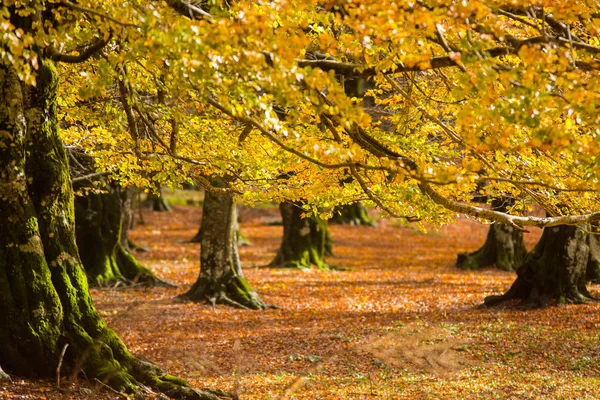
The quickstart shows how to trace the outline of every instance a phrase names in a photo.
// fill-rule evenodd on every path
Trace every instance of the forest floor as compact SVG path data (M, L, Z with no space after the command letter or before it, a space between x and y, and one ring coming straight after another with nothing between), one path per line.
M282 227L270 224L279 218L277 208L242 209L241 230L253 245L239 249L246 276L265 303L279 307L262 311L247 311L202 304L182 303L174 297L188 289L198 275L199 245L184 242L194 235L200 222L200 207L176 206L172 213L145 212L145 225L138 225L130 236L151 251L136 256L159 276L178 284L180 288L93 289L92 294L100 312L133 352L161 364L167 372L187 380L196 387L214 387L237 393L242 399L600 399L600 304L554 306L526 311L513 303L493 308L480 307L485 296L504 292L515 278L515 274L491 269L464 272L453 267L458 252L475 250L483 243L488 227L462 218L436 232L423 233L383 219L376 227L331 226L335 255L327 260L339 269L328 271L306 271L264 268L278 249ZM13 379L13 384L0 384L0 398L61 398L54 383ZM79 380L76 384L63 383L70 390L62 398L114 399L123 397ZM525 236L530 249L539 237L539 229ZM599 286L590 285L591 293L599 297Z

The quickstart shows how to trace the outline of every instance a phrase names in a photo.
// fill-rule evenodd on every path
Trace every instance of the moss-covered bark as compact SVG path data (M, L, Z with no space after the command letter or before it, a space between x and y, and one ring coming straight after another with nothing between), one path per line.
M527 253L523 238L523 233L509 226L498 223L493 223L490 227L484 245L476 251L469 253L459 253L456 264L458 268L470 270L478 269L489 266L494 266L499 269L507 271L513 271L521 265L524 260Z
M163 373L158 367L131 355L116 334L105 325L92 303L85 274L80 261L75 240L75 229L73 195L66 155L58 135L56 107L57 77L53 65L41 55L36 87L23 84L12 67L0 64L0 191L0 271L0 364L9 373L28 376L55 376L61 352L67 346L62 367L63 374L83 370L89 379L98 379L121 391L136 392L148 386L175 397L190 399L218 399L215 394L195 390L183 382Z
M220 193L207 191L203 204L201 239L200 273L197 280L187 293L180 296L184 299L200 302L208 302L212 304L224 304L240 308L255 309L264 309L265 305L244 277L241 269L241 265L238 253L236 236L237 218L236 205L232 194ZM227 187L226 183L222 179L212 178L212 184L216 187Z
M581 230L573 226L560 226L545 229L537 245L526 257L525 262L517 269L517 278L510 288L505 294L498 296L490 296L485 299L485 305L493 305L507 300L516 299L524 300L528 305L534 307L543 306L552 300L561 303L580 303L592 299L586 287L588 265L590 258L589 236Z
M315 216L307 218L302 218L303 210L300 203L284 202L279 205L283 223L283 236L281 245L274 259L270 264L270 266L292 268L311 268L313 265L320 269L327 269L328 266L324 259L325 255L332 255L332 242L330 233L327 226L327 221L322 220Z
M369 216L367 210L363 204L359 202L351 204L338 207L334 212L332 218L328 221L333 224L361 225L366 226L374 226L375 224L373 220Z
M104 193L89 193L85 196L76 196L75 203L76 237L81 259L87 274L89 283L93 285L105 286L120 283L128 285L135 284L170 286L175 286L158 278L149 270L141 265L129 251L123 247L122 227L123 223L123 208L119 196L119 188L111 184Z

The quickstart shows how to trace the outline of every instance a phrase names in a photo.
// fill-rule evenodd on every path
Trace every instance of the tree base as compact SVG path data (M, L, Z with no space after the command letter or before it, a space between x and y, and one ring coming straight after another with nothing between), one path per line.
M587 235L576 227L570 226L561 226L552 228L546 228L540 240L533 250L528 254L523 264L517 271L517 278L508 291L502 295L485 297L484 305L491 306L510 300L516 299L525 301L527 307L532 308L542 307L554 301L560 304L579 304L594 300L586 287L586 273L590 252Z
M149 270L141 265L132 254L125 250L117 243L114 254L105 256L104 260L96 264L96 267L88 267L86 264L86 272L90 286L100 287L131 286L177 288L177 285L162 279L158 277Z
M204 302L213 305L220 304L229 306L240 309L263 310L267 308L257 294L245 279L236 275L225 282L215 283L202 278L197 281L188 292L179 296L180 299L195 302Z
M330 268L326 261L322 258L316 249L310 249L285 260L278 254L272 262L268 264L268 267L275 268L284 268L308 270L314 267L320 270L329 270Z
M173 211L171 207L163 197L155 195L156 194L149 193L146 200L144 200L143 205L147 207L150 207L152 211L161 212L168 212Z

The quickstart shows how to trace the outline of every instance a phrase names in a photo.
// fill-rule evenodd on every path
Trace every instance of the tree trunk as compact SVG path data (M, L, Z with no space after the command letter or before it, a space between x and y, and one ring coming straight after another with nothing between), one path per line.
M592 298L586 288L587 273L590 256L589 236L581 230L573 226L560 226L545 229L537 245L526 257L525 261L517 270L517 278L508 291L500 296L490 296L485 299L485 305L493 305L510 299L521 299L526 301L529 306L536 307L543 306L554 299L559 303L581 303Z
M155 365L132 356L116 334L106 326L93 305L76 246L73 195L66 155L57 131L56 95L58 78L53 64L39 55L40 64L35 87L22 84L13 67L0 64L0 205L0 216L4 218L0 226L0 338L0 364L9 373L31 377L38 376L55 377L62 351L66 349L61 370L65 373L84 371L88 379L96 378L121 391L138 392L147 385L172 396L191 399L217 399L216 395L195 390L182 381L165 374Z
M135 200L138 189L132 186L122 187L118 186L116 194L118 195L121 214L121 224L120 243L123 249L127 251L132 251L139 247L133 244L129 238L129 230L133 228L134 220L134 216Z
M200 273L196 282L187 293L180 296L184 299L199 302L208 302L212 304L224 304L240 308L253 309L264 309L265 305L244 277L242 271L238 253L236 236L237 216L236 207L233 195L226 193L216 193L206 190L203 206L201 235ZM212 184L216 187L226 188L226 183L220 179L212 178Z
M153 211L162 212L171 212L171 207L163 197L162 194L162 189L159 184L157 188L158 194L151 192L148 193L145 201L144 202L145 204L150 206Z
M593 228L594 234L588 234L588 244L590 251L586 272L586 278L588 282L596 283L596 284L600 283L600 239L598 235L597 236L598 229L597 225Z
M236 223L235 232L237 246L251 246L251 242L246 236L242 234L239 228L239 223L236 218L235 225ZM189 241L191 243L202 243L202 223L201 225L196 233ZM238 214L236 210L236 217Z
M80 256L88 278L88 282L92 285L104 286L122 283L127 285L136 284L167 286L174 287L174 285L158 278L149 270L141 265L135 258L122 244L128 245L126 237L122 236L123 222L123 209L118 193L120 188L110 185L105 193L89 193L84 197L76 196L75 203L76 238Z
M271 266L291 268L309 268L313 265L320 269L328 269L328 266L324 259L324 255L332 255L332 250L331 237L327 225L327 221L322 220L315 216L304 218L301 217L304 212L300 203L284 202L279 204L283 223L283 236L281 245L274 260L270 264Z
M510 226L498 223L493 223L490 227L485 243L481 248L471 253L459 253L456 264L458 268L470 270L478 269L493 265L499 269L507 271L514 271L524 260L527 253L523 238L523 233Z
M356 203L345 205L337 208L329 222L333 224L341 224L371 226L375 225L372 219L368 215L367 210L362 203L356 201Z

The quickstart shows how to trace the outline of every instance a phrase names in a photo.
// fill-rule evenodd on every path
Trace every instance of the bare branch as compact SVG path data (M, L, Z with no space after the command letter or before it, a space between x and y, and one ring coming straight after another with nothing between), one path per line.
M563 225L578 225L595 221L600 220L600 212L595 212L587 214L570 216L542 217L544 218L530 216L528 217L516 216L497 211L492 210L453 201L439 194L428 183L422 182L418 186L424 194L427 194L435 203L440 205L449 210L459 213L482 219L493 220L508 225L512 226L520 230L525 226L533 226L542 228Z
M141 28L141 26L136 24L123 22L105 13L89 8L79 5L69 1L63 1L56 4L59 6L65 6L75 10L80 11L84 13L94 15L100 18L105 19L119 25L128 27L132 27Z

